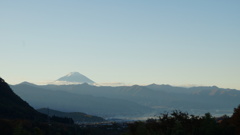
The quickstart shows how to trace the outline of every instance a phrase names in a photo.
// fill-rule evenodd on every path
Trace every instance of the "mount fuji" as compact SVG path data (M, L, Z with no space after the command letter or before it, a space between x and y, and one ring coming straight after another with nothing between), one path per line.
M79 82L79 84L84 83L92 84L95 83L95 82L83 75L78 72L70 72L70 73L56 80L58 82L74 83L76 83L78 84Z

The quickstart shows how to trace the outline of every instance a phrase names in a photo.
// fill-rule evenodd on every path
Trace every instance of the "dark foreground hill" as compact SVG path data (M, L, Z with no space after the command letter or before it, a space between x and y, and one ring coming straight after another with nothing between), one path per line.
M47 118L47 116L38 112L31 107L28 103L24 101L12 91L8 84L1 78L0 79L0 118L17 119L25 119L38 120L42 119L43 120Z
M214 117L209 113L205 113L205 115L201 116L189 115L188 113L180 111L175 110L170 113L166 113L162 114L157 118L156 119L152 118L147 120L148 121L139 121L129 124L129 131L124 135L240 135L240 106L236 107L238 108L234 108L234 112L231 117L225 115L220 117Z
M52 116L66 117L71 118L76 122L79 123L88 122L86 123L93 122L102 122L106 120L100 117L90 115L84 114L86 113L74 112L63 112L59 111L46 108L40 108L42 109L38 109L36 110L47 115Z

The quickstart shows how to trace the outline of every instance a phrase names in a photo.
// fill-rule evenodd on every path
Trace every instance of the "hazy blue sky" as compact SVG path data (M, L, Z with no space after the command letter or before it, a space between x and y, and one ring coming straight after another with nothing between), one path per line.
M24 81L37 82L49 81L54 80L72 71L77 71L85 75L96 82L120 82L138 84L151 84L149 83L180 85L186 85L190 84L199 85L206 85L210 86L215 85L220 87L240 89L240 0L234 0L156 0L61 0L43 0L39 1L25 0L0 0L0 76L4 78L7 82L14 84Z

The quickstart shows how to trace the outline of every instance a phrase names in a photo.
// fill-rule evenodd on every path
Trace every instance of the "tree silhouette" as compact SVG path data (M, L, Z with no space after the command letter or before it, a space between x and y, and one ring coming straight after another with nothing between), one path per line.
M231 124L236 128L236 134L240 134L240 105L236 108L234 108L234 110L233 114L230 119Z

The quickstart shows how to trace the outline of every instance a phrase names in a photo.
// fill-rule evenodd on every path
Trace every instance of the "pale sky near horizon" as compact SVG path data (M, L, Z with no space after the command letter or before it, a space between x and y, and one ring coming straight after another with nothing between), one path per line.
M96 82L119 82L135 84L152 84L150 83L177 85L198 85L211 86L215 85L219 87L240 89L240 0L201 0L197 1L187 0L173 0L169 1L163 0L97 0L90 0L86 1L80 0L53 0L49 1L45 0L38 1L24 0L1 0L0 5L0 76L5 79L8 83L13 84L19 83L23 81L35 82L42 82L55 80L73 71L77 71L95 81Z

